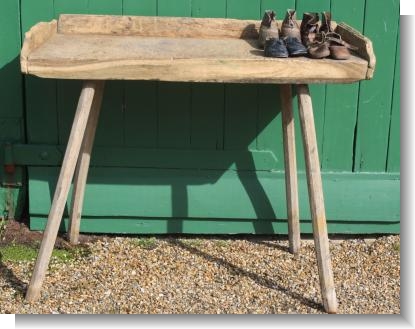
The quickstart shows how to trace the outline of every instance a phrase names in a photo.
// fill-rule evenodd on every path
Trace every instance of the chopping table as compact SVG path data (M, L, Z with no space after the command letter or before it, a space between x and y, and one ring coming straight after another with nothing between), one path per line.
M31 301L38 299L57 235L72 181L74 185L70 212L69 239L72 244L78 242L81 213L92 148L106 80L147 80L189 82L234 83L278 83L282 102L282 120L289 240L290 253L298 253L300 246L300 233L296 157L292 101L292 88L296 88L303 141L311 216L323 305L327 313L334 313L338 310L330 256L322 185L311 97L307 83L349 83L372 78L375 65L375 58L370 40L344 23L332 23L335 31L341 35L342 39L358 48L350 59L341 61L329 59L315 60L303 57L281 59L264 57L257 44L260 21L212 18L189 18L167 17L76 15L61 15L58 20L37 23L26 34L21 53L21 68L23 73L45 78L60 79L80 79L84 81L46 226L39 252L25 299Z

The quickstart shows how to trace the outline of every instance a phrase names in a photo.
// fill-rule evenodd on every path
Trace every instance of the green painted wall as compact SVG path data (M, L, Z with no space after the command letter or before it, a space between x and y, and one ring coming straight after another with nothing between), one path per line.
M8 162L8 158L4 151L4 143L19 143L25 141L24 122L24 99L22 87L23 80L20 71L20 66L18 56L21 48L20 5L19 1L11 0L2 0L0 4L0 143L1 147L0 156L0 217L10 217L19 216L25 200L25 188L27 185L27 180L23 187L18 186L24 181L22 168L15 168L13 173L3 171L3 165Z
M48 21L63 13L111 14L241 18L260 19L265 9L274 9L281 20L287 8L296 8L299 19L305 11L331 10L334 20L345 21L372 39L377 57L377 67L373 80L347 85L311 85L328 218L330 232L352 233L398 232L400 219L399 62L399 3L394 1L356 0L109 0L3 0L0 5L0 141L13 143L11 157L17 168L22 187L1 187L0 210L4 212L22 204L24 192L27 186L32 229L41 229L47 216L59 165L70 128L81 86L80 81L57 81L20 76L18 58L22 34L39 21ZM192 233L286 233L280 105L277 85L202 84L129 81L114 81L107 84L93 158L93 165L87 190L82 230L86 232L123 232L146 233L183 232ZM300 172L300 195L302 228L303 232L311 231L305 181ZM295 109L299 171L305 171L297 113ZM0 155L0 163L7 163L11 153ZM7 180L19 180L8 175Z

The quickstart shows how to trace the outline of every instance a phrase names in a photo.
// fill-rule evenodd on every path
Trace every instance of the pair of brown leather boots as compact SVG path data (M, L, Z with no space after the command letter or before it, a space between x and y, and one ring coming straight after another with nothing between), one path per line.
M338 60L343 60L348 59L351 55L349 49L357 50L357 48L343 41L340 35L334 31L331 22L331 12L322 12L321 26L318 25L319 19L319 14L314 12L304 12L300 28L301 38L302 42L307 48L311 58L319 59L329 57Z

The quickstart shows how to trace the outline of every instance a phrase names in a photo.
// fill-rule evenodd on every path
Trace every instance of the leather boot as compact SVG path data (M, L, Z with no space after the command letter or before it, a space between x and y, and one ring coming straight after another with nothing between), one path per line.
M318 32L318 24L319 18L318 13L313 13L307 12L303 14L303 17L300 28L301 34L301 40L303 44L307 47L312 43L315 41L316 36Z
M326 43L328 44L330 50L330 54L333 59L340 60L344 60L350 58L351 55L349 49L353 50L357 50L358 48L342 40L341 36L338 34L334 32L328 32L325 36Z
M301 41L301 37L300 28L296 20L296 11L292 9L288 9L285 17L282 23L281 30L281 37L284 38L288 37L295 38Z
M274 38L268 38L265 43L264 52L264 56L266 57L287 58L289 55L285 42L283 40Z
M316 42L315 40L315 42L311 44L308 48L308 52L311 58L316 59L321 59L330 56L331 52L327 43L325 42Z
M349 49L354 50L358 48L342 40L341 36L337 33L333 32L319 32L316 37L315 41L308 46L308 51L311 58L319 59L331 56L331 58L338 60L344 60L350 58L351 55Z
M328 33L329 32L334 32L334 31L331 25L331 13L329 12L322 12L322 22L320 28L320 32Z
M260 48L264 48L266 40L272 38L279 39L279 33L277 24L275 20L275 16L276 16L275 12L271 10L266 10L263 17L260 27L259 32L259 40L258 40Z
M299 39L292 37L286 37L283 39L285 43L290 57L294 57L307 55L308 51L306 47L303 45Z

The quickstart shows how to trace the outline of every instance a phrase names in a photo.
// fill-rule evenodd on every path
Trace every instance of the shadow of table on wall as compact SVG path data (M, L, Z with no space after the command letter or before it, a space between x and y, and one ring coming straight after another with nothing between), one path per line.
M282 143L279 88L275 85L203 84L131 81L109 81L106 86L103 105L87 183L81 226L81 231L113 232L138 233L240 233L227 225L232 221L240 222L242 233L274 234L279 232L275 225L277 222L286 224L285 189L283 173ZM58 81L56 86L58 98L55 109L59 126L59 145L38 145L38 154L48 154L29 168L30 190L30 212L32 218L40 218L43 226L49 211L61 162L81 87L81 81ZM120 228L99 229L98 218L119 219ZM142 120L155 127L156 132L147 132L148 136L136 132L138 141L134 141L134 128L138 130L144 126ZM122 228L121 222L133 219L136 224L132 232ZM109 138L120 127L124 136L123 142L115 141ZM68 217L69 198L63 218ZM35 84L41 79L31 78L29 84ZM67 224L64 220L60 230L67 230ZM42 111L42 107L38 106L28 110ZM187 131L184 137L182 129ZM179 145L174 145L179 138Z

